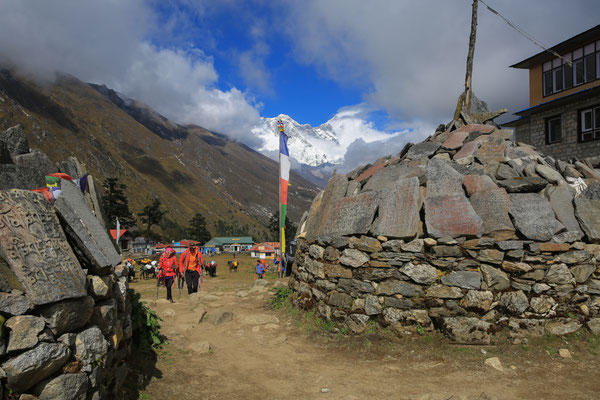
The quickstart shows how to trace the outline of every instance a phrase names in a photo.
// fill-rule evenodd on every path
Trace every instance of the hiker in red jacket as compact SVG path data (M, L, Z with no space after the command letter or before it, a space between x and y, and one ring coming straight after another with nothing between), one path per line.
M202 267L204 262L201 253L196 246L189 246L182 254L180 257L180 273L184 275L188 290L188 294L190 294L198 291L198 284Z
M177 257L175 255L175 251L171 248L166 248L164 255L160 259L159 265L160 271L159 276L163 277L164 279L165 286L167 290L167 301L168 299L172 304L173 302L171 287L173 285L175 276L177 275L178 267Z

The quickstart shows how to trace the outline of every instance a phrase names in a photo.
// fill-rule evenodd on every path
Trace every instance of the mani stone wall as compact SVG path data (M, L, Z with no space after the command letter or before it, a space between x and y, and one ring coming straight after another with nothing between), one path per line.
M132 333L131 308L128 297L128 285L121 260L106 232L88 206L86 198L72 182L61 180L62 193L53 206L40 194L20 189L0 190L0 398L7 394L28 394L30 399L121 399L120 389L129 371L124 359L130 354ZM13 148L0 163L0 172L6 172L2 167L8 165L8 171L19 176L21 188L40 187L39 176L47 171L37 171L34 165L23 170L14 164L16 157L29 154L28 144ZM7 136L0 132L0 149L7 147L1 143ZM23 136L16 135L19 143L27 143ZM0 180L5 184L9 178L1 174ZM14 135L8 140L14 144Z
M505 338L517 343L547 333L561 335L585 329L600 333L600 271L597 260L600 253L600 172L583 163L570 164L538 154L533 147L512 141L512 132L497 129L490 125L467 125L452 131L439 130L424 142L407 146L396 157L385 157L345 175L334 175L325 190L316 196L309 212L303 217L297 235L299 241L290 286L294 291L293 302L304 309L315 308L319 315L354 333L363 332L371 321L400 332L440 329L455 342L487 344ZM566 177L582 178L589 186L579 196Z

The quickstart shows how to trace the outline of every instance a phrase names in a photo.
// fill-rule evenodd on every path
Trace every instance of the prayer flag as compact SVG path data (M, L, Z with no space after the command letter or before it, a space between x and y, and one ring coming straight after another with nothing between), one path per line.
M281 236L280 241L282 254L285 253L285 241L284 232L287 209L287 199L289 182L290 162L287 141L288 138L283 127L283 123L280 119L278 122L278 128L280 135L280 199L281 203L280 206Z

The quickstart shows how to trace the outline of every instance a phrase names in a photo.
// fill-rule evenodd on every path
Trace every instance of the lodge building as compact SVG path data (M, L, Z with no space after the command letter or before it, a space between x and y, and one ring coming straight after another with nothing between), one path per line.
M502 125L515 128L516 141L532 144L542 153L564 160L600 156L600 24L558 44L550 49L562 57L556 57L546 51L541 52L511 66L511 68L529 69L529 107L514 114L520 118Z

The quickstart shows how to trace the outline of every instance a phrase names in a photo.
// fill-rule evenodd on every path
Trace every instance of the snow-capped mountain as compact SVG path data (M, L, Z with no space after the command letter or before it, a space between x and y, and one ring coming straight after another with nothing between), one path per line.
M279 150L277 123L278 119L282 120L288 138L288 147L291 157L295 159L300 163L313 167L343 163L347 148L356 140L361 139L366 142L388 139L394 135L379 131L361 117L361 109L348 109L339 111L336 115L326 122L316 127L306 124L300 124L288 115L281 114L273 118L262 118L262 124L252 130L253 134L262 138L264 142L264 146L258 150L267 153Z

